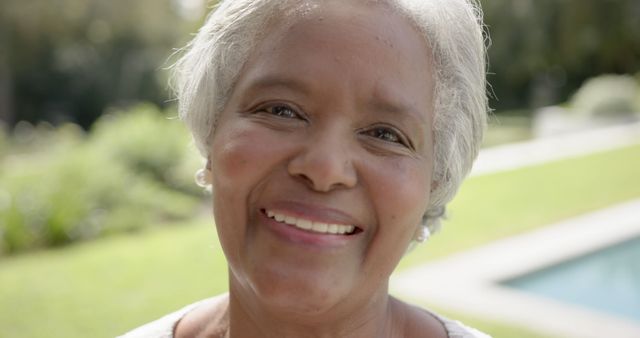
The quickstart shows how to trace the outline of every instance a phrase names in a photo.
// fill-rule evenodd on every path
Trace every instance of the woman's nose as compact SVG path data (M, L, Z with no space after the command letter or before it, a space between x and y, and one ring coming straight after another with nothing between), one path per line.
M323 192L328 192L335 189L354 187L357 183L357 174L353 164L353 155L349 149L349 145L335 137L328 135L326 137L316 138L310 138L303 147L303 149L292 158L288 165L289 174L304 182L310 188L316 191Z

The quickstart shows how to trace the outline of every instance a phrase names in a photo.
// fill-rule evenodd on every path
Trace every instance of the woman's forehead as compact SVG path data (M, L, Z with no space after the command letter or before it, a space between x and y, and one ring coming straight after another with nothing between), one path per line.
M342 77L346 78L350 75L356 76L359 69L366 69L366 73L356 80L367 80L371 85L371 90L383 99L390 96L407 96L402 93L406 91L404 87L413 86L419 92L408 94L408 102L415 96L423 97L433 90L432 58L430 50L422 36L407 19L382 7L366 7L359 4L331 2L289 23L273 28L259 42L244 68L255 81L264 82L284 81L294 83L323 76L329 69L343 69Z
M401 35L406 33L403 28L410 27L420 34L411 21L392 6L383 1L367 0L327 0L315 2L311 5L302 6L303 10L295 10L285 14L275 16L268 20L265 31L267 36L275 34L292 33L307 25L323 27L334 25L356 29L360 28L360 38L367 38L367 33L373 28L368 24L373 20L376 26L385 28L377 31L377 38L381 39L399 34Z

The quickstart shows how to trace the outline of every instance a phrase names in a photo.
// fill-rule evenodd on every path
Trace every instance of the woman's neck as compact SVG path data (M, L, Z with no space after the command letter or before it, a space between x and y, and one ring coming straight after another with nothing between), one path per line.
M251 338L255 337L274 338L284 338L361 337L374 338L403 337L404 317L401 303L390 297L385 288L362 302L340 303L329 309L308 314L292 313L282 309L262 303L255 297L244 293L231 287L229 298L229 330L231 338Z

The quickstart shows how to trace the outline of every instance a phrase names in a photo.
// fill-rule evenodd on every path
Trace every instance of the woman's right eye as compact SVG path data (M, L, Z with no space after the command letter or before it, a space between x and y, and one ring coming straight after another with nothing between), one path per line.
M258 110L281 118L290 119L297 119L302 118L299 113L298 113L292 108L286 105L279 104L275 105L267 106Z

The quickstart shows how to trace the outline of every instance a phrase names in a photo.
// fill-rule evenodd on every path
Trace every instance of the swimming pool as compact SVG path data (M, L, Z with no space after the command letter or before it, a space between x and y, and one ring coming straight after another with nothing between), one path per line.
M606 312L628 318L634 321L640 322L640 237L638 237L566 262L512 279L503 282L504 285L540 295Z

